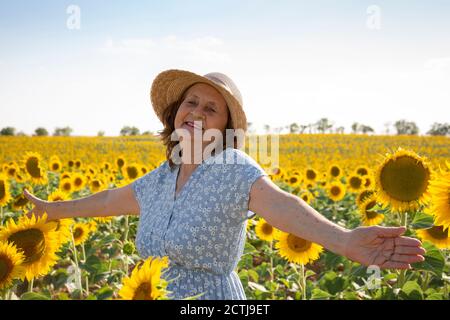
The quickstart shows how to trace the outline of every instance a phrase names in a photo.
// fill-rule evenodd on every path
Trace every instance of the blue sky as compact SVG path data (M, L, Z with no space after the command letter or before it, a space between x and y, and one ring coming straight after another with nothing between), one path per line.
M379 134L385 130L385 124L400 119L415 121L424 134L434 121L449 122L450 88L450 1L238 1L92 1L0 1L0 107L2 111L0 127L13 126L29 134L42 125L52 132L55 127L71 126L75 135L94 135L101 129L108 135L116 135L124 125L134 125L142 130L158 131L161 127L151 108L148 95L151 82L158 73L169 68L185 69L201 74L216 71L227 73L237 83L243 95L246 112L255 129L261 129L264 123L276 127L294 122L308 124L326 116L338 126L344 126L348 132L353 121L371 125ZM71 30L65 25L70 15L66 11L70 4L80 8L80 29ZM367 25L373 15L370 5L379 11L378 30Z

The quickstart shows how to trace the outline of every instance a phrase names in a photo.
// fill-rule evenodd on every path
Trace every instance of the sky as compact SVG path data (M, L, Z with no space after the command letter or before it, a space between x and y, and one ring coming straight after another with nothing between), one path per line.
M265 123L274 128L288 125L293 122L306 125L327 117L336 127L343 126L348 134L354 121L370 126L381 135L398 120L414 121L419 127L421 134L425 134L434 122L450 122L450 0L425 1L409 0L370 1L358 0L325 1L273 0L184 1L178 0L153 1L115 0L64 1L44 0L34 2L21 0L0 1L0 128L10 126L31 135L37 127L45 127L51 134L55 128L68 126L73 129L72 135L96 135L101 129L108 136L117 136L123 126L136 126L142 131L157 131L163 128L152 108L149 95L151 83L158 73L168 69L182 69L197 73L222 72L231 77L241 91L248 120L255 132L262 132Z

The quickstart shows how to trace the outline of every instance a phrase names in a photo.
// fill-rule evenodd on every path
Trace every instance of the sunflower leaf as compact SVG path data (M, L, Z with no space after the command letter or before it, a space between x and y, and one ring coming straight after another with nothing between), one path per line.
M429 228L433 226L433 217L423 212L416 212L414 216L414 218L411 224L411 228L414 229L422 229Z
M417 263L411 265L414 269L419 270L429 271L433 273L438 277L441 278L445 265L445 258L441 251L435 246L431 243L427 241L423 242L423 247L427 252L423 255L425 259L424 261Z
M23 294L22 294L20 298L22 300L50 300L50 298L42 294L34 292L27 292Z
M411 300L423 300L423 293L421 288L417 282L413 281L407 281L402 288L400 292L400 296L404 299Z

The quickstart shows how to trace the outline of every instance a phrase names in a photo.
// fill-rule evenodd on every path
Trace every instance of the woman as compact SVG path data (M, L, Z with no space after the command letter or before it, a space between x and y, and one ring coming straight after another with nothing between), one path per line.
M233 139L231 148L224 135L231 129L245 132L247 123L239 90L230 78L220 73L213 73L202 76L183 70L169 70L159 74L153 82L151 90L151 100L156 113L164 125L161 135L166 148L167 160L157 168L124 187L103 191L82 199L50 203L36 198L25 190L25 195L36 206L27 214L47 212L50 220L77 216L81 217L106 216L133 214L140 216L136 245L142 257L155 256L169 256L170 265L164 276L167 280L177 278L167 286L172 298L178 299L201 294L200 299L247 299L235 269L242 254L245 241L245 225L252 212L261 216L274 227L319 244L332 251L367 266L374 265L384 268L409 269L411 263L423 261L424 250L418 240L401 236L406 228L364 227L348 230L326 219L301 199L282 190L273 183L261 167L239 148L239 139ZM202 139L210 131L222 133L221 137L215 135L215 139ZM204 152L212 146L216 147L211 153Z

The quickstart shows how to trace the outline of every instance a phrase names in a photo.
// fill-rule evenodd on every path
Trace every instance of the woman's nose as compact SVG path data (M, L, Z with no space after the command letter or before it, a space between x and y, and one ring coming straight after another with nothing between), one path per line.
M194 118L194 120L203 120L205 118L204 114L200 111L198 111L197 109L191 112Z

